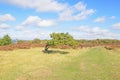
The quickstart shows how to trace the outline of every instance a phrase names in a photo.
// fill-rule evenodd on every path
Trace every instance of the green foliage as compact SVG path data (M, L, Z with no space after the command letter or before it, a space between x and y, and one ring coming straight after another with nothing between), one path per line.
M41 42L41 40L36 38L37 39L35 39L31 42L34 43L40 44Z
M83 40L78 40L76 41L80 44L120 44L120 40L112 39L101 39L89 40L81 39Z
M0 46L7 45L11 44L12 42L12 40L9 35L5 35L1 40L0 38Z
M3 39L0 39L0 46L3 46L4 44L4 43Z
M8 45L12 43L12 40L9 35L6 35L3 37L4 45Z
M50 46L57 46L62 45L75 46L77 43L72 36L68 33L52 33L51 35L50 33L50 37L53 38L46 43Z
M26 41L22 40L18 40L17 43L24 43Z

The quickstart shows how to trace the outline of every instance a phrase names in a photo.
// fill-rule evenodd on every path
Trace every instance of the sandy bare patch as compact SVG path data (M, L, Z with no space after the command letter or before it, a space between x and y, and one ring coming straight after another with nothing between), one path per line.
M117 80L120 79L120 73L114 73L110 76L112 76L112 78Z
M85 63L83 62L81 62L80 65L80 69L81 71L85 71L86 69Z
M30 75L34 78L43 78L48 77L52 74L52 70L48 69L40 69L42 70L37 70L30 72Z
M20 77L15 80L29 80L27 77L23 76Z

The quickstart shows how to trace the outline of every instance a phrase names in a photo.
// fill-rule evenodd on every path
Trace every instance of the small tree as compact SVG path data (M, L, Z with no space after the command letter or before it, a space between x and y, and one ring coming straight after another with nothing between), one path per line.
M45 51L48 51L49 46L57 46L66 45L71 46L75 46L77 43L72 36L68 33L52 33L51 35L50 33L51 40L47 41L47 43L45 47Z
M12 43L12 40L9 35L5 35L3 38L3 41L4 45L8 45Z
M12 43L12 39L8 36L10 35L5 35L4 37L0 39L0 46L7 45L11 44Z
M4 44L3 39L0 39L0 46L3 46Z

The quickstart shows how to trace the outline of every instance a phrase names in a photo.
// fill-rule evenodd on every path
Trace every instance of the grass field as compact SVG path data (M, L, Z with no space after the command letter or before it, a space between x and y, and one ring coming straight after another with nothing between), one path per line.
M12 51L0 51L0 80L120 80L120 49L111 50L107 50L101 47L94 47L96 48L92 48L74 49L68 49L64 50L58 49L51 49L54 51L50 52L52 53L46 54L41 51L43 50L42 48L24 49L20 49Z

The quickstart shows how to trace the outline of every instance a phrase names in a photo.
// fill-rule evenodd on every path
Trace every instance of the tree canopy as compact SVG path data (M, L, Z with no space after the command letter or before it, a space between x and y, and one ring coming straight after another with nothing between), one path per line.
M0 39L0 46L7 45L11 44L12 42L12 40L9 35L5 35L4 37Z
M51 40L48 40L47 44L45 48L45 50L48 49L48 46L59 46L63 45L74 46L77 44L76 40L68 33L52 33L50 34Z

